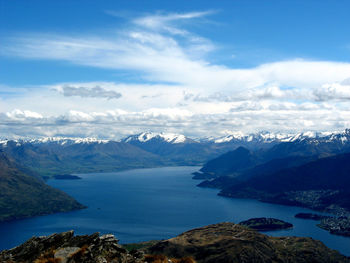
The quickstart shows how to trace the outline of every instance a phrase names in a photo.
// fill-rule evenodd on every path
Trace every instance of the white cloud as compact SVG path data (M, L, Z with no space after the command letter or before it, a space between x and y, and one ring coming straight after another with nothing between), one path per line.
M329 109L325 105L303 104L272 102L242 102L233 107L218 111L215 104L197 105L195 110L191 111L185 109L181 110L177 108L155 108L142 111L132 112L119 109L104 111L84 112L71 110L61 115L53 116L44 116L38 113L21 110L1 114L0 127L5 135L11 135L12 132L18 136L28 136L28 132L37 136L51 135L66 135L75 134L81 136L93 136L117 139L125 135L146 130L183 133L190 136L206 136L211 135L216 136L221 134L223 130L243 130L247 132L255 132L261 130L292 132L312 130L318 131L337 130L346 128L350 123L350 113L348 109L343 110L333 109L333 114L329 115ZM215 108L216 112L210 112L211 107Z
M188 135L203 136L219 134L224 130L242 130L247 131L270 130L288 131L299 130L337 130L349 127L350 107L346 103L350 98L350 64L331 61L313 61L295 58L285 61L278 61L249 68L235 68L211 63L207 55L216 48L210 40L197 35L187 29L186 24L207 16L213 12L193 12L189 13L157 14L132 19L127 27L107 35L85 35L31 34L14 36L3 40L2 55L31 59L60 60L79 65L118 70L125 70L139 76L145 81L141 84L104 82L60 83L26 89L11 97L1 97L0 128L10 134L25 135L28 131L24 126L31 127L30 133L34 135L77 134L88 136L95 135L108 138L115 138L121 135L146 130L181 132ZM57 90L62 96L57 97Z
M347 80L340 82L333 83L329 84L325 84L321 87L314 90L313 95L314 95L316 100L320 101L339 100L346 100L346 101L350 100L350 84L348 78Z
M6 117L11 120L19 120L36 119L42 119L43 117L42 115L36 112L35 112L28 110L24 110L24 111L17 109L14 110L6 113Z

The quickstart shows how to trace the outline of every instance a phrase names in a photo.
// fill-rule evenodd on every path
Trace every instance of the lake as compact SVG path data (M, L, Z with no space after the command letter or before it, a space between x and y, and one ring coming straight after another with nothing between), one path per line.
M301 208L269 204L247 199L234 199L217 196L218 189L206 189L195 187L200 182L192 179L191 173L197 171L200 167L166 167L164 168L140 169L120 172L88 174L79 175L83 180L51 180L47 183L66 192L88 207L87 209L70 212L0 223L0 250L13 247L23 242L34 235L45 235L74 229L76 234L90 234L94 232L109 233L115 234L121 243L126 243L170 238L190 229L206 225L225 221L238 222L254 217L274 217L294 224L294 229L272 232L268 232L269 235L280 236L284 235L305 236L323 241L326 245L350 257L350 238L332 235L325 231L316 227L317 221L306 220L294 218L295 213L313 211Z

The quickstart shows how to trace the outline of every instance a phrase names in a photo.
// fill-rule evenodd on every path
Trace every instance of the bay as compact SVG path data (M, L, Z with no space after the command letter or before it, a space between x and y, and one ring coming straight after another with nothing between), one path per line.
M67 231L73 229L76 234L90 234L96 232L113 234L123 243L127 243L170 238L190 229L220 222L228 221L236 223L254 217L271 217L281 219L294 224L294 229L271 232L266 234L277 236L305 236L320 240L329 247L337 250L350 257L350 238L332 235L316 226L317 221L306 220L294 218L296 213L313 211L307 209L264 203L249 199L234 199L217 196L218 189L206 189L195 187L200 182L192 179L191 173L197 171L200 167L166 167L164 168L141 169L112 173L78 174L83 180L50 180L49 184L66 192L88 207L87 209L0 223L0 250L13 247L25 241L32 236L48 235L57 232Z

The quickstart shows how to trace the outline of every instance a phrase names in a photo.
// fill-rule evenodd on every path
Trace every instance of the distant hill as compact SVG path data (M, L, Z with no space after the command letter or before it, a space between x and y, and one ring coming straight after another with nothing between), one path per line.
M45 176L59 174L120 171L125 169L182 165L204 165L204 170L213 177L236 174L253 167L275 159L280 159L294 156L305 157L314 156L318 158L350 151L350 130L344 132L328 134L322 133L279 134L264 132L246 135L238 133L229 135L219 138L212 138L192 139L181 134L159 133L146 132L129 136L120 141L93 139L95 138L69 138L51 137L36 139L0 140L0 148L19 163L25 167L29 168ZM234 151L242 146L251 153L244 158L244 154L236 158L220 157L221 154ZM215 173L215 162L207 162L216 158L218 162L226 158L227 162L222 161Z
M253 177L243 182L238 182L222 190L220 195L235 197L250 197L260 199L264 201L292 205L304 206L320 210L325 210L337 207L350 211L350 153L318 159L296 167L287 168L276 172Z
M282 158L277 158L262 164L257 165L252 168L247 169L235 174L236 175L230 174L223 176L216 177L212 180L206 180L200 183L198 186L202 187L217 188L221 189L226 188L231 185L240 182L248 180L253 177L267 175L271 174L284 169L298 166L310 162L319 158L316 156L311 156L307 157L301 156L292 156L288 157Z
M200 186L211 187L221 187L222 184L226 184L236 180L245 180L253 176L276 172L279 170L299 165L317 159L331 156L343 153L350 152L350 130L346 130L344 133L334 134L322 137L307 135L300 135L289 138L285 138L279 139L280 142L270 139L265 142L269 142L271 147L263 147L254 150L246 148L240 147L234 150L228 152L206 162L200 170L201 174L196 172L195 179L209 179L218 178L210 181L203 182ZM224 176L227 178L220 178Z
M39 215L68 211L83 208L84 206L80 204L62 191L55 189L47 185L42 181L32 176L25 173L14 161L10 159L2 152L0 152L0 221L8 220Z
M211 160L204 164L204 165L200 170L202 173L210 175L213 177L217 177L227 175L232 175L234 174L255 166L259 163L259 157L247 149L243 147L239 147L233 151L230 151L224 154L223 154L216 158Z
M167 165L161 157L141 149L135 146L126 143L110 141L71 141L67 140L57 141L13 141L9 140L1 147L5 153L23 165L43 175L67 174L72 173L107 172L133 168L154 167Z

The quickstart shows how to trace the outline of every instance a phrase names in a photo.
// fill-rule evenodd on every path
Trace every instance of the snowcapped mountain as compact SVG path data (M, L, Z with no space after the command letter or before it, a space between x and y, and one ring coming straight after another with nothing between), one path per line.
M58 137L45 137L47 138L33 139L29 140L30 143L35 144L50 143L63 145L82 144L88 144L92 143L105 144L111 141L109 140L103 140L95 138L88 138L90 137L84 138L78 138Z
M144 143L152 141L157 141L175 144L183 143L194 142L194 140L190 139L185 136L180 134L166 133L165 133L144 132L136 135L132 135L122 140L122 142L131 143L139 142L140 143Z
M34 139L22 139L12 140L0 139L0 150L12 157L16 160L40 173L65 173L75 171L83 172L104 171L112 171L120 169L158 166L167 165L199 165L222 154L236 149L241 146L251 151L265 151L267 159L293 155L300 156L318 156L322 154L326 156L344 152L350 152L350 130L336 133L326 133L308 132L296 134L287 134L262 132L254 134L233 133L220 138L210 138L198 140L194 140L180 134L146 132L128 137L120 141L104 140L93 138L75 138L53 137Z
M313 131L298 133L277 133L262 131L264 132L245 134L241 132L233 132L224 136L218 137L212 137L193 139L181 134L169 133L145 132L134 135L132 135L120 140L119 142L126 143L135 145L160 143L165 144L183 144L188 143L221 144L235 144L239 143L248 144L271 144L285 142L298 142L307 140L311 143L322 142L327 142L350 143L350 128L342 132L313 132ZM89 137L85 138L61 137L42 137L44 138L28 139L4 139L0 138L0 146L4 147L10 142L19 145L30 143L34 145L43 144L60 145L65 146L77 144L107 144L113 142L118 142L113 140L107 140Z
M330 141L339 139L339 135L343 133L342 137L344 141L346 137L350 135L343 135L348 132L341 133L319 132L314 132L311 131L307 132L292 134L280 133L262 132L250 134L244 134L240 132L235 132L222 137L216 138L209 138L206 140L217 144L239 142L254 143L252 142L259 143L271 143L288 142L292 142L306 140L311 139L318 140L322 140L326 139Z
M59 137L43 137L45 138L29 139L0 139L0 146L6 147L8 143L14 143L18 146L25 144L39 145L40 144L68 146L68 145L81 144L89 144L93 143L100 144L105 144L111 141L109 140L103 140L95 138L81 138Z

